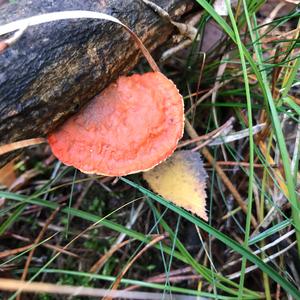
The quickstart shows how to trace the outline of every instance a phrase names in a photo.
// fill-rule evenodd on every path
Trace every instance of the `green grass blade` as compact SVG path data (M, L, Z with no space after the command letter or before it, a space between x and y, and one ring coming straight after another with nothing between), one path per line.
M116 277L99 274L83 272L70 270L56 269L50 269L46 268L48 269L44 269L42 273L47 274L63 274L87 278L91 278L95 280L100 280L112 282L116 281ZM190 295L206 297L212 299L217 299L226 300L235 299L237 298L220 295L216 296L213 294L206 292L202 292L180 287L175 286L171 286L170 288L172 292L175 292ZM136 280L134 279L122 278L121 283L125 285L135 285L147 288L160 290L164 290L165 286L163 284L153 283L145 281ZM30 268L29 273L35 274L39 269L35 268ZM244 299L253 299L257 300L258 298L254 296L248 296ZM18 274L22 273L22 269L14 273Z
M247 215L246 218L246 225L244 237L244 247L248 249L248 244L249 240L251 225L252 210L253 192L254 170L254 147L253 130L252 107L249 82L248 77L246 63L244 55L243 48L238 29L231 7L231 3L229 0L225 0L226 5L229 16L233 29L236 41L238 48L240 59L242 67L244 83L246 95L247 107L248 118L249 138L249 159L250 167L249 165L248 188ZM244 282L246 266L247 259L243 256L241 270L239 292L239 299L242 299L242 292L244 288ZM245 11L246 18L248 22L247 7L244 7ZM245 0L243 2L244 6L245 6Z
M77 209L65 207L59 211L63 213L75 217L77 217L95 223L101 221L101 225L118 232L124 233L130 237L148 244L151 240L151 239L142 234L106 219ZM56 202L51 202L41 199L36 198L32 198L10 192L6 192L0 191L0 197L22 202L23 203L37 205L55 210L59 206ZM183 262L189 264L193 263L193 260L189 260L188 252L183 254L177 251L173 251L170 247L163 245L161 246L165 253L172 255ZM201 274L208 274L209 275L211 271L209 269L198 264L194 264L195 270ZM219 276L220 280L221 280L232 286L236 286L236 284L222 276L216 274L213 276ZM235 295L237 293L234 289L230 288L226 290L231 294ZM161 247L158 245L153 246L158 249ZM207 277L208 279L211 277Z
M298 115L299 117L300 115L300 106L295 103L291 98L287 97L285 97L284 99L283 97L283 102L291 107Z
M291 167L288 153L276 106L274 102L267 77L267 74L264 69L262 54L262 50L259 43L255 42L261 40L258 31L255 31L255 36L251 35L252 31L251 26L249 30L254 49L256 54L257 62L252 58L252 56L244 45L242 45L244 55L256 76L266 103L266 108L270 116L270 117L277 141L281 156L289 195L288 199L292 206L292 213L295 226L298 243L297 242L298 249L298 253L300 253L300 232L298 231L300 227L300 204L298 203L294 181L291 172ZM210 4L205 0L196 0L212 17L236 44L237 42L233 29L227 24L223 18L218 15ZM253 14L254 28L257 28L255 16Z
M229 280L225 277L218 275L220 274L215 274L205 267L197 262L188 251L178 238L175 242L175 234L171 228L167 224L160 216L161 216L157 209L155 207L153 203L148 203L156 215L158 219L160 219L160 223L164 229L168 233L170 237L176 245L177 248L181 254L185 257L189 264L193 267L195 271L203 276L206 280L212 284L215 283L218 288L231 294L237 295L238 293L232 289L233 287L238 289L238 284ZM245 288L243 296L245 297L252 296L259 297L259 293L246 289ZM224 286L221 282L215 282L215 278L222 282L231 286L231 287ZM245 295L247 291L248 295Z
M9 227L13 225L13 224L18 218L22 213L26 206L26 204L21 204L11 215L7 220L2 223L0 227L0 236L4 234L4 233Z
M271 227L250 239L249 244L250 245L256 244L256 243L265 239L270 236L291 225L291 220L286 220L282 222Z
M300 293L298 289L292 284L284 278L274 269L265 263L258 257L238 243L216 229L212 227L203 221L180 208L172 204L163 198L158 196L145 188L144 188L125 178L121 178L121 180L140 191L145 195L167 207L173 211L179 214L184 218L188 220L215 237L229 247L241 255L246 257L250 261L256 265L264 272L265 272L276 282L292 296L296 298L296 299L300 297Z

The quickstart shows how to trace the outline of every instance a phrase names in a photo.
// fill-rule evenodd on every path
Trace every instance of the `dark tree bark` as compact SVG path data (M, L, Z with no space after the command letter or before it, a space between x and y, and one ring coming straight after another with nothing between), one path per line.
M24 34L18 42L0 54L0 145L24 139L43 136L76 111L121 74L125 74L135 66L141 56L138 47L126 31L118 25L105 21L79 19L81 20L67 20L49 23L28 28ZM71 0L30 0L20 0L12 4L5 4L0 7L0 25L23 18L43 13L67 10L87 10L103 12L116 17L129 26L141 39L150 52L168 40L174 31L173 26L163 20L150 8L140 0ZM193 7L193 0L152 0L167 11L176 21ZM8 160L1 156L0 163Z

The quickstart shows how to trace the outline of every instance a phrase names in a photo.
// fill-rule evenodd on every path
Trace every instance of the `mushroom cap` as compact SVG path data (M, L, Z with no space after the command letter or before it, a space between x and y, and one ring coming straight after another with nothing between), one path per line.
M121 176L148 170L152 168L170 156L176 148L177 144L183 133L184 123L184 107L182 98L173 82L159 72L151 72L140 75L136 74L128 77L122 76L89 102L80 112L70 118L48 136L48 141L54 155L66 165L71 165L85 173L112 176Z

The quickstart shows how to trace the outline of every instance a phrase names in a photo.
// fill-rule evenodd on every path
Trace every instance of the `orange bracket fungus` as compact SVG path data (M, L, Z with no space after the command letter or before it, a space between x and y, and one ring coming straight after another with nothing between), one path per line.
M205 184L206 174L199 154L188 151L178 151L170 159L163 163L175 150L179 141L183 134L184 124L184 108L183 99L174 83L163 75L148 51L136 34L116 18L100 13L85 11L66 11L41 15L10 23L0 27L0 35L9 33L27 27L61 19L90 18L103 19L117 23L127 30L132 36L147 60L153 71L142 75L122 76L89 102L83 109L49 134L47 138L54 155L65 164L73 166L85 173L112 176L121 176L144 171L144 178L153 190L167 199L207 220L205 209ZM42 138L22 141L0 147L0 155L18 148L44 142Z
M145 170L150 169L171 155L174 151L183 133L184 113L183 100L175 85L160 72L158 67L148 51L136 34L126 25L116 18L103 13L88 11L64 11L44 14L13 22L0 27L0 35L9 33L43 23L67 19L88 18L105 20L119 24L132 36L152 68L153 72L141 75L135 75L128 77L121 77L97 96L80 112L68 120L48 136L48 141L54 154L65 164L74 166L83 172L115 176L125 175Z
M61 126L48 136L48 141L55 156L67 165L71 165L85 173L100 174L110 176L121 176L151 169L171 155L176 148L177 144L183 133L184 121L184 115L183 100L175 85L160 72L150 72L142 75L136 74L129 77L120 77L117 82L113 83L91 101L82 111L70 118Z

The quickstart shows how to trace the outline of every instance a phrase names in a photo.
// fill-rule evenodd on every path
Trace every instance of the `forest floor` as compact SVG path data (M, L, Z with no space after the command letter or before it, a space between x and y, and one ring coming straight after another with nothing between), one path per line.
M208 223L157 196L139 174L118 178L83 174L72 167L65 166L52 155L49 145L40 145L26 149L23 155L0 170L0 278L38 282L33 287L37 294L22 293L22 299L87 299L102 296L104 290L112 289L127 291L130 299L173 299L186 299L190 296L217 299L300 299L300 207L299 203L300 85L299 11L296 0L258 2L254 1L239 1L233 9L225 9L226 2L217 0L214 8L205 0L196 0L202 7L195 26L198 33L192 43L160 60L162 53L168 54L165 49L153 55L163 73L175 82L185 101L186 118L199 136L204 136L216 130L216 135L208 135L204 144L185 133L180 143L187 142L181 149L191 150L197 148L202 155L207 174L206 201ZM16 299L19 292L0 292L0 299ZM143 73L149 70L142 62L133 72ZM210 144L220 136L224 139L217 145Z

